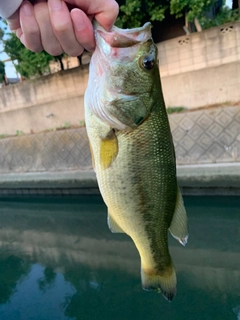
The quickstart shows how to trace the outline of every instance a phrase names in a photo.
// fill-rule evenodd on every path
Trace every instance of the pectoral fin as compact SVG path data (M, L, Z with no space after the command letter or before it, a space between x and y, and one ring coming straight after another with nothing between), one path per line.
M185 209L182 196L180 191L178 187L176 206L175 210L169 230L173 237L176 238L184 247L187 243L188 238L187 219L186 211Z
M107 218L109 229L110 229L112 233L124 233L124 232L115 221L108 212L108 220Z
M100 151L100 161L102 169L107 169L112 163L116 157L118 153L118 141L114 130L111 130L108 134L108 135L104 137L99 137L101 138Z

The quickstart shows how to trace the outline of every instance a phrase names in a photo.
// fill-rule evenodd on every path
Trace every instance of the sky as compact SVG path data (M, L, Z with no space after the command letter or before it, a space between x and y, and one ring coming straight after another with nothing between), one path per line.
M5 70L7 78L13 78L20 77L17 73L13 64L10 60L9 62L5 62ZM1 53L0 56L0 60L4 60L8 58L8 57L5 53ZM0 51L2 51L2 46L0 46Z
M15 78L20 76L18 75L17 74L17 73L13 64L11 63L13 62L6 62L5 65L6 76L9 78ZM8 58L8 56L4 53L0 53L0 59L0 60L4 60ZM226 6L227 4L230 8L232 5L232 0L226 0ZM0 52L3 50L2 45L0 45Z
M7 78L13 78L20 77L17 73L13 64L10 60L9 62L5 62L5 70ZM3 51L3 47L1 43L0 45L0 60L4 60L8 58L7 54L5 52L1 52ZM6 27L6 26L1 20L0 25L0 27Z

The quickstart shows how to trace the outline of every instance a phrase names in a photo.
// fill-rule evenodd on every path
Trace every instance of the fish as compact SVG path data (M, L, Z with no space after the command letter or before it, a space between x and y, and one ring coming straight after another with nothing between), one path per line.
M172 301L176 293L177 278L175 270L168 246L168 230L184 247L188 240L187 217L181 193L177 181L175 151L162 91L160 78L157 47L152 39L151 28L151 23L145 23L142 27L130 29L121 29L115 26L109 31L104 30L95 20L94 29L96 48L91 59L89 71L89 78L84 100L86 130L88 135L93 166L96 173L99 189L108 210L107 222L110 229L113 233L125 233L132 239L139 253L141 262L141 281L143 289L160 291L168 301Z

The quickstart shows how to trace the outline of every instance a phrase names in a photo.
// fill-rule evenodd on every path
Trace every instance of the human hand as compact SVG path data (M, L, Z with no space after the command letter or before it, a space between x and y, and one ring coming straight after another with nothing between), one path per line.
M10 30L14 32L25 46L32 51L37 52L44 50L54 56L59 55L64 52L71 56L79 56L84 50L93 51L95 47L95 43L92 24L91 22L94 17L107 31L111 28L118 14L118 6L115 0L32 0L31 3L28 1L24 1L18 10L12 16L7 19Z

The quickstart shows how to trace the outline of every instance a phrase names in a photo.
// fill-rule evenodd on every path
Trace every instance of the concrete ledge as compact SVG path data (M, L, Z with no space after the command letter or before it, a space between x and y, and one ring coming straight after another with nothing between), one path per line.
M99 194L98 184L97 186L96 176L93 170L89 171L48 172L36 173L0 174L0 194L3 195L23 195L40 194L55 195L59 194L63 195L76 194ZM232 164L221 164L199 165L193 165L177 166L177 173L179 184L184 194L195 195L240 195L240 163L236 163Z
M187 165L177 166L177 174L180 186L183 187L200 187L209 188L216 187L221 188L219 187L226 188L240 188L240 163L228 163L224 164L217 164L195 165Z
M31 173L23 173L1 174L0 177L0 196L17 195L68 195L91 194L99 194L99 192L95 172L92 170L88 171L47 172ZM192 165L178 166L177 170L178 181L184 195L240 195L240 163L228 164Z
M178 181L182 191L183 195L206 195L213 196L217 195L232 196L240 196L240 163L227 163L225 164L219 164L197 165L187 165L177 166L177 171Z
M0 175L0 189L10 188L12 189L35 188L46 188L50 189L65 188L98 188L95 173L92 169L91 171L79 171L57 172L23 173L3 174Z

